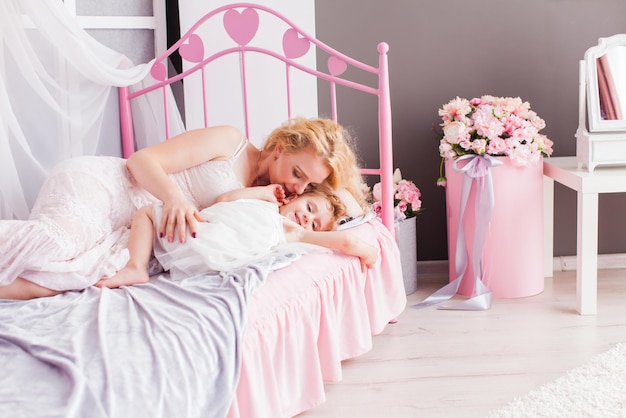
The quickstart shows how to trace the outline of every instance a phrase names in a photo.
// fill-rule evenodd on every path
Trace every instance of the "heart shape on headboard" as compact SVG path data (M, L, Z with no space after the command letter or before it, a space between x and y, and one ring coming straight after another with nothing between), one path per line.
M283 50L286 57L291 59L298 58L302 56L307 53L310 47L310 43L308 39L299 36L298 32L295 29L291 28L286 30L283 36Z
M243 46L248 44L255 35L258 29L259 19L257 12L251 8L247 8L241 13L234 9L229 9L224 15L223 22L227 33L238 45Z
M333 55L328 58L328 62L327 63L330 75L337 76L345 72L347 68L347 63L336 56Z
M182 44L179 48L179 52L181 57L188 61L193 62L201 62L204 57L204 48L202 39L196 34L191 34L186 44Z
M166 69L163 63L159 62L155 62L152 66L150 72L151 76L155 79L159 81L161 81L165 80L166 76Z

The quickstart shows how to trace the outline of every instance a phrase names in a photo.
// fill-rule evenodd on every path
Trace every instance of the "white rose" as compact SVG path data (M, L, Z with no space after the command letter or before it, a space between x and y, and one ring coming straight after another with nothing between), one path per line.
M461 122L457 121L453 121L447 125L443 128L445 138L448 143L453 144L458 144L463 137L465 133L466 129L465 125Z

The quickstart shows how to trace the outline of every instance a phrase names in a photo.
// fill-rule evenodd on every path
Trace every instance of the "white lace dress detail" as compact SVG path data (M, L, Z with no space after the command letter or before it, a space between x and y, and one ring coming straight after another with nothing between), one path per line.
M9 285L17 276L54 290L81 289L92 285L101 278L111 276L128 262L127 242L130 223L137 208L156 201L153 196L137 186L126 168L125 160L116 157L86 156L66 160L53 169L41 189L28 220L0 220L0 286ZM233 171L233 165L248 143L244 140L230 159L221 161L209 161L187 170L169 175L186 196L200 208L212 204L219 195L227 191L243 187Z

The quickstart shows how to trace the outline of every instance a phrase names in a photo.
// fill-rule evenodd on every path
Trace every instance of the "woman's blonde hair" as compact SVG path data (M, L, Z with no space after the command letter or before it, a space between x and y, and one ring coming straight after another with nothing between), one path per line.
M367 204L365 183L360 173L360 169L355 151L353 138L345 128L331 119L319 118L308 119L301 117L297 117L288 121L273 131L268 138L264 146L264 150L273 151L277 145L281 145L287 154L293 154L311 147L317 156L323 158L332 171L325 181L329 185L334 189L345 188L353 195L361 207L365 208Z

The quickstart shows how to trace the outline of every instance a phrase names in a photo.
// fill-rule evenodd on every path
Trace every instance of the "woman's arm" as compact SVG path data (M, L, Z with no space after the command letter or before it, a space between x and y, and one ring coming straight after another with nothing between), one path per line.
M324 247L338 250L346 254L359 257L362 271L372 267L378 259L378 249L359 238L348 231L316 231L306 230L296 223L284 218L283 223L288 242L301 242L319 245Z
M271 184L266 186L262 186L246 187L229 191L221 195L217 198L217 202L227 202L245 198L250 199L256 199L263 200L280 205L285 202L285 192L282 186L278 184Z
M127 161L127 168L140 186L163 202L163 213L161 221L157 228L169 241L173 241L175 228L177 229L180 242L185 242L185 226L187 223L192 234L196 232L196 221L203 221L196 207L185 198L182 192L169 178L168 174L183 170L210 160L223 159L228 158L234 151L241 140L242 134L235 128L228 125L188 131L158 144L136 151Z

